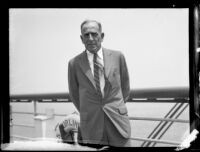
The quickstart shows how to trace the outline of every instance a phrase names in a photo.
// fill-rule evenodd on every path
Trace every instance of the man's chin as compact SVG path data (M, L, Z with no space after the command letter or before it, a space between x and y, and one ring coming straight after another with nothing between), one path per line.
M87 48L88 51L92 53L94 53L98 52L98 48L94 48L90 49L92 48Z
M98 51L96 50L91 50L88 52L92 53L96 53Z

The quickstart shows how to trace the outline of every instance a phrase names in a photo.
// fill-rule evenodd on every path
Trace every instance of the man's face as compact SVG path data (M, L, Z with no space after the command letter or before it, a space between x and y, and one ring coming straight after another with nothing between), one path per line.
M101 45L102 40L103 42L104 33L100 33L102 32L100 31L97 23L95 22L91 22L84 24L81 31L82 35L81 34L81 39L83 43L84 44L86 49L92 53L98 52L97 51L100 49Z

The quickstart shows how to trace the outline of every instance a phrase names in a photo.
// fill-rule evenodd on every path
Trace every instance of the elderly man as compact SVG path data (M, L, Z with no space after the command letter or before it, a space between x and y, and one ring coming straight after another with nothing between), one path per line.
M85 47L85 50L75 57L69 61L68 68L68 77L69 91L70 97L75 106L80 113L80 128L82 141L80 142L87 144L103 145L118 147L131 146L130 141L131 129L127 108L125 104L128 99L129 95L130 88L129 81L129 76L127 67L124 55L120 51L116 51L104 48L101 44L105 35L102 31L102 27L100 23L94 20L85 20L81 25L81 40Z

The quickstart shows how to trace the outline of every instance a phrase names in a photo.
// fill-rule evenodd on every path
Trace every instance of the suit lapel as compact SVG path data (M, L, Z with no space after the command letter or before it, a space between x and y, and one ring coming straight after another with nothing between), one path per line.
M108 79L110 72L112 66L111 61L112 60L111 57L111 52L105 49L105 48L101 49L103 50L104 66L105 74Z
M108 49L107 51L104 47L103 49L103 53L104 63L105 79L105 83L104 92L105 93L104 98L108 98L107 97L109 94L109 92L112 87L112 86L109 80L109 76L111 72L110 73L112 65L111 63L112 59L111 56L112 58L112 54Z
M93 85L95 88L95 82L90 68L87 56L86 52L84 51L81 56L81 58L79 64L81 68L90 81Z

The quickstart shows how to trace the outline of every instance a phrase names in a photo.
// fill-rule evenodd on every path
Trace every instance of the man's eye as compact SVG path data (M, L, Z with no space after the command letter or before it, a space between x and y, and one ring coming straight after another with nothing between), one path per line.
M83 36L88 37L89 37L89 34L86 34Z
M97 37L98 35L98 33L88 33L83 35L85 36L83 37L89 37L91 35L93 37Z
M94 37L97 37L99 35L96 33L92 33L93 38Z

